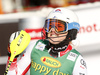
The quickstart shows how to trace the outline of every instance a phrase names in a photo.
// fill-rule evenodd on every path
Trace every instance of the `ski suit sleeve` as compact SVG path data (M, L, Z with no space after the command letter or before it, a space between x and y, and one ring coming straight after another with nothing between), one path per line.
M31 61L31 52L36 42L37 41L31 41L27 48L26 48L24 53L20 59L17 61L16 59L18 58L15 58L11 65L7 75L25 75L25 73L29 70ZM7 64L8 66L9 60L9 56L8 59Z
M87 75L87 68L86 63L81 55L80 54L76 61L73 71L73 74L71 75Z

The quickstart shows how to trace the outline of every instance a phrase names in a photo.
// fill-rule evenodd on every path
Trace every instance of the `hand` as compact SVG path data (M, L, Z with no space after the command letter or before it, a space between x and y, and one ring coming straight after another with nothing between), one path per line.
M9 40L8 46L7 50L8 48L8 56L11 56L10 47L11 42L20 34L20 31L19 31L12 33ZM16 56L17 57L20 55Z
M13 33L12 33L10 37L9 42L10 44L20 33L20 31L18 31Z

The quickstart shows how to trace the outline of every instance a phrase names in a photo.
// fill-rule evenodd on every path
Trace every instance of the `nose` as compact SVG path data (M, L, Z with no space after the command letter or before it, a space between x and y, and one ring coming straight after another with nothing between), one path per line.
M51 27L50 32L55 32L55 30L56 29L52 28Z

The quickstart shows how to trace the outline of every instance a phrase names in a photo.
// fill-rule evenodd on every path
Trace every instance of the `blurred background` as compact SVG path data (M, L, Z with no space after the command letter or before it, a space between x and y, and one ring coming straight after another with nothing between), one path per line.
M88 74L89 75L100 75L100 70L99 72L100 64L100 0L0 0L0 75L4 75L2 74L4 73L7 60L7 47L9 40L10 35L14 32L15 32L19 30L24 30L28 32L31 36L31 40L36 40L41 39L41 30L44 24L44 21L46 17L50 11L57 7L61 7L70 9L74 11L78 16L79 18L79 22L81 26L80 31L79 31L77 39L72 42L77 46L76 48L83 56L87 64ZM27 75L29 75L28 72Z

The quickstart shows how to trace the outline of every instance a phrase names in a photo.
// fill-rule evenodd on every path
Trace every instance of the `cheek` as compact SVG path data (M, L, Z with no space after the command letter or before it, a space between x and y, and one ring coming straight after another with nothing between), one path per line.
M62 36L64 37L57 38L62 41L63 40L67 37L66 36Z
M48 33L47 36L50 37L50 33Z
M63 36L58 39L64 40L66 38L67 34L62 34L58 36Z

